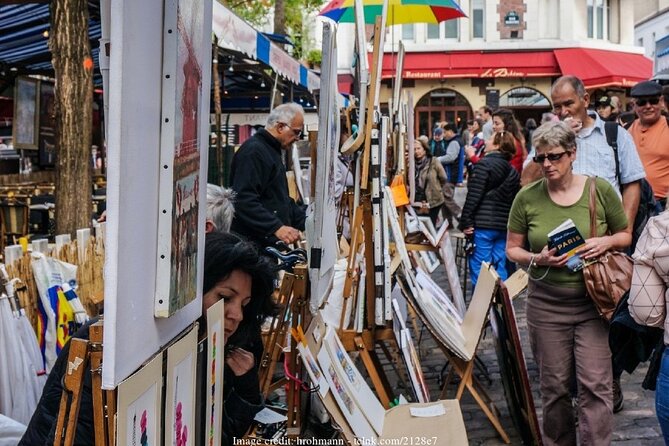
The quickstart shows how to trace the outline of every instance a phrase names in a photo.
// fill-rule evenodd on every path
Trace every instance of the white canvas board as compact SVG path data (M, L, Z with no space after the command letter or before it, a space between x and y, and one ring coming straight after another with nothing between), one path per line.
M154 297L156 293L158 224L161 117L162 36L163 30L162 20L156 19L163 7L163 0L115 0L111 5L111 20L110 42L114 49L111 53L109 87L114 94L110 95L109 112L107 195L107 210L105 276L105 320L103 362L103 389L113 389L201 315L202 256L197 259L197 295L195 300L169 318L154 319ZM203 0L203 7L207 13L201 33L209 39L211 35L211 0ZM201 156L201 177L206 178L206 149ZM202 71L202 85L210 85L210 69ZM202 116L201 133L207 135L208 116ZM198 252L203 252L205 238L197 236ZM209 104L209 88L203 88L203 104ZM204 227L205 214L198 213L198 227ZM206 188L201 187L199 201L206 202ZM210 67L209 50L202 66Z
M118 443L129 445L138 444L136 445L147 444L152 445L160 443L160 428L162 417L161 407L163 378L162 373L162 354L158 354L148 363L118 386L117 393L117 439L124 439Z
M225 341L224 336L224 299L222 299L207 309L207 368L205 388L206 402L206 420L205 443L217 445L221 443L221 437L223 404L224 352Z
M196 371L197 339L198 325L194 323L194 328L174 344L167 349L167 380L164 417L165 433L165 444L172 445L191 446L195 444L195 437Z
M324 373L336 402L350 427L356 437L362 439L370 439L378 437L369 423L367 419L355 402L351 391L344 384L344 377L337 371L329 354L325 348L321 348L317 356L319 364Z
M463 321L463 317L445 292L434 282L430 276L420 269L418 267L416 274L417 283L424 289L431 293L434 298L440 302L449 313L452 316L461 324Z
M343 379L343 383L349 390L355 403L363 413L378 435L383 431L383 422L385 410L352 361L332 327L328 327L325 335L323 339L322 349L327 350L334 366L338 373Z
M399 221L399 217L392 193L389 187L386 185L386 207L391 230L394 242L395 242L395 250L400 256L403 266L410 269L412 266L408 254L402 230Z
M329 385L325 375L316 361L312 353L307 346L300 342L297 346L298 351L313 385L318 387L318 391L322 398L325 396L329 390Z
M353 299L344 299L343 295L344 285L347 273L347 258L342 258L337 261L334 268L334 276L332 288L326 300L322 305L321 313L325 322L335 328L339 328L342 314L343 306L346 305L343 324L346 328L349 326L350 320L351 307ZM314 315L319 308L314 306L312 301L311 311Z
M337 91L336 25L329 22L323 22L323 63L321 69L321 92L319 108L319 122L318 143L314 201L311 206L313 207L313 232L310 236L309 255L310 268L309 273L311 284L311 299L322 301L323 295L329 291L334 273L333 269L337 258L338 250L336 231L337 212L335 196L335 174L339 145L340 124L338 107L336 99Z

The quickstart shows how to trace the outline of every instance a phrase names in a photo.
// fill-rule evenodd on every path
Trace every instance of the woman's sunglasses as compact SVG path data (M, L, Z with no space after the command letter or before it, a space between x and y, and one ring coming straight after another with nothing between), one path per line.
M547 158L550 162L554 162L559 160L566 154L572 153L569 151L562 151L564 152L556 153L552 153L537 155L532 158L534 162L539 164L543 164Z

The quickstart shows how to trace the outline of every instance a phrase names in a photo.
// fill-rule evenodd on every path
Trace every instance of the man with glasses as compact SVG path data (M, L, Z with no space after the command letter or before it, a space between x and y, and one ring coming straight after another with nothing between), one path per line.
M233 158L231 166L231 186L236 194L235 214L231 230L247 237L261 246L271 245L279 241L290 244L298 241L305 224L305 210L289 197L285 166L282 161L281 150L288 150L302 137L304 121L304 112L302 107L295 103L287 103L278 106L270 112L265 127L257 132L241 146Z
M624 210L629 223L627 230L632 233L639 205L641 193L640 181L645 177L645 172L632 138L623 127L617 128L617 145L618 169L616 165L616 156L612 147L607 140L604 122L597 113L588 113L590 97L582 81L574 76L562 76L556 80L551 89L551 97L554 108L553 112L561 120L567 122L576 133L576 159L573 165L573 173L601 177L607 180L621 197ZM612 410L616 413L623 409L623 396L620 387L620 376L623 371L614 366L613 375L614 406Z
M633 138L647 175L647 179L653 190L655 197L661 204L663 209L666 205L666 198L669 191L669 126L666 119L662 115L662 110L665 105L661 86L653 81L646 81L636 84L631 91L631 96L634 100L634 111L638 117L628 129Z

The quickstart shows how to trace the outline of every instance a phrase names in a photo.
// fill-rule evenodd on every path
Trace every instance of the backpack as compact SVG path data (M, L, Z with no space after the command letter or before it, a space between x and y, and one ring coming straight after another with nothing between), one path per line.
M659 204L655 199L653 191L651 186L645 178L640 180L641 191L639 204L632 231L632 243L630 246L630 252L634 252L638 240L649 218L658 214ZM622 186L620 170L620 163L618 153L618 146L617 142L618 130L619 125L615 122L605 122L605 131L607 142L612 149L614 153L616 176L622 195Z

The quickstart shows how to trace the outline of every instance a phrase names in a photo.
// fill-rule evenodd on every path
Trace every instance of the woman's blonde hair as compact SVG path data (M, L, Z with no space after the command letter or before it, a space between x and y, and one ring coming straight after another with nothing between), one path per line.
M576 135L569 125L561 121L551 121L543 124L534 131L532 137L532 145L538 149L548 147L561 147L567 150L571 151L576 149Z

